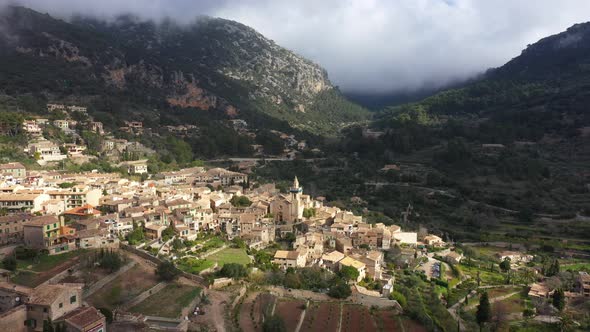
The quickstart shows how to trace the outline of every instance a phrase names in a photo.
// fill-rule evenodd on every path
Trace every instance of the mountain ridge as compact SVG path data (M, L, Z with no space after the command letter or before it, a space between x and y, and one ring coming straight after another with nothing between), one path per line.
M26 90L59 95L126 94L136 95L149 94L145 99L158 108L172 107L219 111L232 118L241 113L253 113L260 112L277 119L287 121L292 127L318 134L335 134L342 127L351 122L360 121L367 117L367 111L345 100L329 80L326 71L316 64L276 44L251 28L237 22L215 18L200 18L190 25L181 26L171 21L158 23L121 16L113 23L80 17L74 17L70 23L21 7L7 7L0 16L0 43L4 50L0 54L9 65L2 67L4 84L0 88L16 93ZM57 84L39 84L31 73L26 73L29 66L42 68L43 74ZM336 110L325 106L326 102L336 104ZM61 86L62 81L67 81L69 86ZM9 67L16 63L16 68Z

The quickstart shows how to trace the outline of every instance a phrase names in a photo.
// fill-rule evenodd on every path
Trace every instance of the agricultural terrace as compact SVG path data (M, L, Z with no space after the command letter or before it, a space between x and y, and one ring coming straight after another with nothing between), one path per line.
M153 269L149 269L141 264L137 264L132 268L116 278L101 289L88 298L87 301L98 308L105 308L111 310L126 303L145 291L156 285L158 281Z
M79 263L82 257L90 253L92 251L84 250L77 250L57 255L51 255L43 254L33 250L17 250L17 270L11 281L17 284L30 287L36 287L56 275L66 270Z
M282 318L285 324L286 332L294 332L297 327L302 313L305 308L305 302L300 300L288 299L280 299L276 305L275 314Z
M168 285L158 292L152 295L134 307L130 308L130 312L140 313L145 315L172 318L179 318L184 308L190 305L190 304L200 293L201 289L197 287L175 284L177 283Z

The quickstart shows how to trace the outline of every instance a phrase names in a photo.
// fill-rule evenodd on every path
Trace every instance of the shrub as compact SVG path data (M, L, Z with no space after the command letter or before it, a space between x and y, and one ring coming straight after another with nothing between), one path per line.
M2 264L4 268L11 271L15 271L17 267L17 261L15 257L11 255L6 257L2 260Z
M350 286L345 282L343 281L339 281L329 289L328 295L334 298L343 299L348 298L352 293Z
M123 259L119 253L111 251L105 251L101 248L98 259L99 266L110 271L111 273L119 270L123 263Z
M397 291L394 291L389 295L390 299L395 300L404 308L407 306L407 300L405 296L401 293Z
M171 281L175 279L179 276L180 272L174 265L172 262L168 261L164 261L158 265L156 272L160 279L166 281Z
M107 323L109 324L113 322L113 315L112 311L107 308L98 308L99 311L105 316L106 320Z
M286 327L283 319L277 315L273 315L264 321L263 326L263 332L282 332L286 331Z
M243 265L235 263L227 263L229 264L225 264L219 272L219 275L225 277L236 279L238 279L247 276L247 270Z

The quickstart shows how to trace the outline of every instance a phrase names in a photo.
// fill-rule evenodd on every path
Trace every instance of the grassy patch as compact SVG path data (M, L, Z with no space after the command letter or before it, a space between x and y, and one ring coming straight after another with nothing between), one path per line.
M88 254L89 250L77 250L58 255L43 255L33 260L17 260L17 272L11 279L11 281L17 284L29 287L35 287L39 285L57 274L69 268L77 263L79 257Z
M507 250L506 248L502 248L491 246L474 246L470 247L480 256L483 256L489 258L487 259L496 260L498 259L494 255L498 253Z
M172 318L176 318L180 316L183 308L187 307L195 297L199 296L201 288L189 286L174 284L167 285L167 286L157 293L151 296L136 306L130 309L131 312L141 313L145 315Z
M496 272L492 272L488 269L484 269L490 265L483 265L486 267L478 269L476 266L472 266L461 264L461 268L464 274L469 275L477 284L477 274L479 269L479 274L481 282L481 286L490 285L501 285L505 284L504 280L504 276L500 273Z
M19 271L15 276L11 278L11 281L16 284L25 286L30 287L35 287L42 283L43 281L38 274L32 272L26 271Z
M225 264L230 263L235 263L239 264L246 265L250 263L250 259L246 253L244 249L229 248L220 251L214 254L207 257L207 260L213 262L217 262L219 267L221 267Z
M576 263L572 264L567 264L561 265L561 270L564 271L570 271L574 272L583 271L590 271L590 263Z
M65 262L88 253L88 250L80 249L57 255L44 255L40 256L37 260L18 260L18 269L29 269L29 265L31 270L38 272L42 272L53 268Z
M176 265L179 269L188 273L198 274L203 271L214 266L214 262L212 261L199 259L190 257L186 257L176 261Z

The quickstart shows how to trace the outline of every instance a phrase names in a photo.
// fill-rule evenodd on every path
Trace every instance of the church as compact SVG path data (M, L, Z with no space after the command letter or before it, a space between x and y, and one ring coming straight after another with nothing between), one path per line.
M311 207L312 203L310 196L303 194L303 189L300 185L296 175L292 186L289 190L289 194L281 194L276 197L270 203L270 212L274 217L274 221L277 223L287 224L294 223L301 221L303 217L303 212L305 208Z

